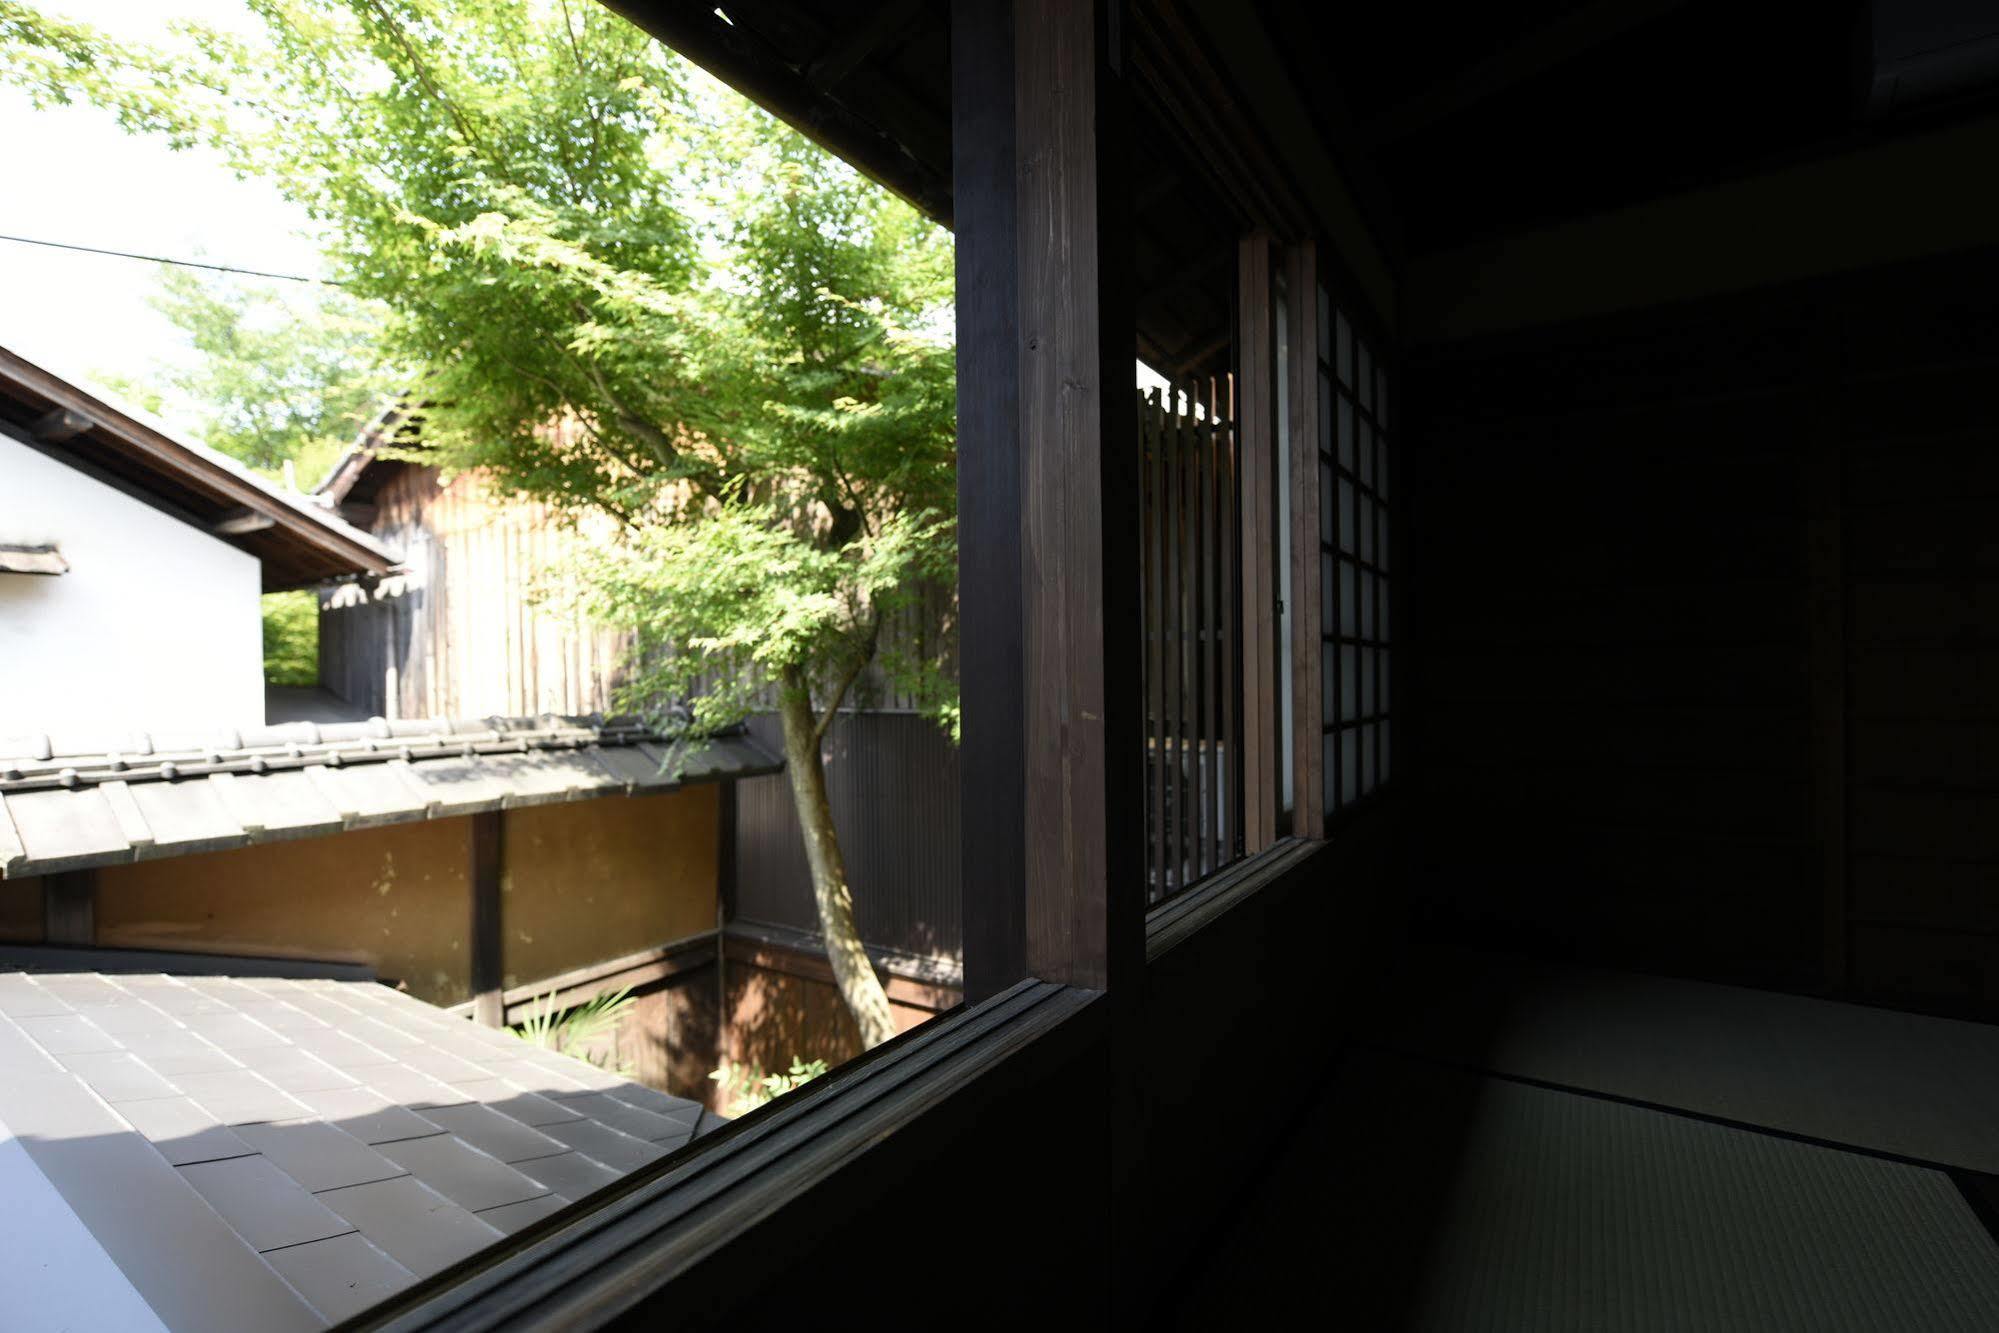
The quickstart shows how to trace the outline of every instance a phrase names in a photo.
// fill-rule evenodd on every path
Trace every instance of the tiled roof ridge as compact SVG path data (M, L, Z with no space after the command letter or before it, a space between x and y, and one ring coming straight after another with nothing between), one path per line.
M148 733L134 733L127 748L65 752L57 749L51 736L0 737L0 793L226 774L255 774L320 765L330 766L438 757L512 753L674 741L683 735L663 732L634 717L551 715L395 721L377 717L365 722L326 724L298 722L218 733L200 741L184 736L157 740Z

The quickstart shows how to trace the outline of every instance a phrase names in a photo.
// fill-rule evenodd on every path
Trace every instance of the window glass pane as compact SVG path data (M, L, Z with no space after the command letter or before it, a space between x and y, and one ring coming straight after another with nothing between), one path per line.
M1369 350L1365 341L1357 338L1355 341L1358 359L1357 382L1357 394L1360 405L1363 409L1370 409L1373 401L1373 372Z
M1352 563L1342 560L1339 569L1339 634L1353 637L1357 632L1356 569Z
M1335 358L1334 365L1341 383L1351 387L1353 382L1352 358L1352 333L1344 312L1336 314Z
M1372 724L1363 728L1361 732L1361 791L1372 790L1376 783L1375 765L1376 755L1376 729Z
M1358 794L1357 738L1355 732L1349 729L1340 734L1340 746L1341 798L1343 803L1352 801Z
M1390 711L1390 683L1392 678L1391 657L1391 649L1384 648L1380 650L1378 671L1380 692L1379 701L1379 711L1385 714Z
M1375 627L1374 621L1376 581L1375 576L1370 573L1363 572L1360 577L1360 600L1359 611L1361 636L1372 637Z
M1326 287L1322 284L1318 287L1317 296L1318 331L1319 345L1318 355L1323 359L1329 356L1331 350L1327 344L1332 324L1330 298Z
M1351 400L1341 395L1338 404L1338 458L1341 467L1351 471L1354 465L1354 416Z
M1358 649L1352 645L1342 645L1339 651L1340 665L1340 678L1339 683L1340 703L1339 718L1343 721L1354 719L1358 715L1357 704Z
M1392 750L1392 740L1390 732L1391 722L1385 720L1380 724L1381 736L1381 748L1380 769L1382 778L1385 782L1390 774Z
M1322 652L1322 719L1330 719L1335 716L1336 702L1336 661L1333 652Z
M1386 433L1378 431L1376 441L1377 459L1375 473L1375 487L1379 494L1386 498L1390 488L1389 466Z
M1363 561L1372 561L1374 544L1374 504L1363 501L1360 507L1359 518L1358 552Z
M1335 622L1336 581L1335 558L1328 552L1321 555L1321 586L1322 606L1319 632L1323 635L1331 632L1330 628Z
M1339 547L1350 554L1353 550L1356 524L1356 499L1353 483L1342 476L1339 482Z
M1339 806L1337 755L1338 735L1329 731L1322 738L1323 805L1325 813L1331 814Z
M1334 541L1334 510L1336 486L1333 468L1330 464L1322 461L1319 470L1320 537L1322 542L1329 545Z
M1319 407L1319 434L1318 447L1321 453L1330 456L1333 450L1334 409L1333 402L1335 397L1329 376L1322 370L1318 373Z
M1389 581L1385 576L1378 579L1377 632L1377 638L1384 643L1391 641L1390 622L1390 613L1393 602Z
M1389 534L1390 518L1387 507L1383 506L1379 513L1377 523L1377 563L1385 570L1390 567L1390 558L1391 546Z
M1375 484L1375 451L1371 439L1371 428L1363 420L1359 427L1359 441L1357 474L1362 484L1371 487Z
M1387 375L1384 369L1377 368L1374 409L1374 413L1378 422L1385 426L1389 420L1388 405Z

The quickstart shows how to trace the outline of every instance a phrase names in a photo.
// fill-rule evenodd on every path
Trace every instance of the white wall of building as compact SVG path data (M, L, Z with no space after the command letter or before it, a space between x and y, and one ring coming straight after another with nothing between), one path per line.
M0 544L56 544L71 568L57 577L0 573L0 734L158 732L259 725L264 719L259 563L253 556L0 432Z

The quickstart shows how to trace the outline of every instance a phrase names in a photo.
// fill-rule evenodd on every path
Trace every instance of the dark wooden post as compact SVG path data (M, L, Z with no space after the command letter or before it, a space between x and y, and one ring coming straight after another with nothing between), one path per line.
M95 944L95 908L99 873L94 869L50 873L42 881L43 903L43 939L48 945L89 946Z
M474 1021L496 1028L505 1025L502 907L502 880L504 869L503 812L495 810L471 815L470 850L471 921L470 974Z
M967 984L974 999L1027 974L1082 987L1107 988L1135 975L1143 960L1142 665L1133 322L1129 281L1128 95L1123 82L1122 5L1115 0L958 0L953 12L955 172L958 280Z
M1239 345L1238 418L1241 524L1243 770L1245 854L1254 855L1275 841L1281 792L1278 786L1277 672L1274 483L1276 435L1275 367L1275 316L1271 293L1274 244L1266 234L1254 234L1241 241L1239 269L1240 340Z
M1012 0L955 0L952 16L954 213L956 246L959 538L963 945L966 999L975 1003L1006 988L1026 975L1024 905L1026 835L1024 802L1019 311Z

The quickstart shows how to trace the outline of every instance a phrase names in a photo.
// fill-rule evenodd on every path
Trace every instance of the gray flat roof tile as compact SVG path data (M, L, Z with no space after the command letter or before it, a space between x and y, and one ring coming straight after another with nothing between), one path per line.
M663 1155L665 1151L647 1140L623 1133L597 1121L587 1119L544 1126L544 1132L619 1172L631 1171Z
M122 1038L129 1035L149 1034L179 1030L182 1024L167 1012L136 997L126 995L116 1004L91 1008L88 1013L91 1022L104 1031Z
M13 1020L47 1052L56 1056L94 1052L112 1052L124 1050L122 1043L78 1013L61 1015L25 1016Z
M478 1149L503 1162L513 1163L529 1158L546 1156L563 1151L564 1144L498 1111L476 1102L457 1106L428 1108L421 1113L424 1118L435 1122Z
M291 1044L287 1037L239 1013L192 1013L183 1018L187 1027L225 1051L247 1051L262 1047L281 1047Z
M312 1311L258 1258L161 1154L66 1072L46 1077L0 1079L0 1118L102 1247L169 1329L200 1329L205 1333L272 1333L320 1326Z
M692 1119L676 1119L642 1109L603 1093L592 1093L561 1099L568 1105L583 1112L587 1117L633 1137L649 1141L672 1137L684 1138L692 1132Z
M76 1009L85 1010L117 1004L129 998L126 992L101 975L84 973L80 974L54 974L41 977L40 983L44 991Z
M516 1168L540 1184L569 1199L581 1198L621 1177L622 1173L572 1150L553 1156L516 1163Z
M152 846L141 855L153 856L186 854L229 847L241 843L244 831L217 787L208 781L139 782L129 786L130 795L150 831Z
M402 1064L387 1064L351 1071L367 1086L391 1100L405 1106L418 1107L460 1104L470 1099L449 1084Z
M393 1061L388 1053L360 1041L334 1028L300 1030L289 1034L293 1044L316 1055L335 1067L350 1071L361 1068L385 1065Z
M485 1210L475 1216L504 1233L511 1234L564 1207L570 1201L559 1194L548 1194L535 1199Z
M492 1078L487 1080L456 1084L457 1088L477 1101L527 1125L534 1126L583 1118L582 1113L568 1107L561 1102L519 1089L504 1079Z
M582 1063L559 1056L553 1056L546 1059L523 1058L491 1061L486 1066L491 1073L524 1090L546 1097L564 1097L594 1090L561 1066Z
M29 864L26 873L48 873L56 870L130 860L130 844L102 788L54 789L15 791L5 797L8 814L12 817Z
M61 1063L78 1076L99 1096L112 1103L175 1096L179 1089L129 1052L88 1052L60 1057Z
M61 1068L60 1062L46 1051L10 1019L0 1016L0 1070L10 1077L32 1073L54 1073Z
M175 1075L175 1081L183 1091L223 1123L232 1125L296 1118L309 1114L309 1108L250 1070L235 1069L212 1072Z
M235 1132L307 1190L313 1193L384 1180L404 1174L404 1169L352 1135L316 1118L291 1121L240 1125Z
M298 1245L266 1254L265 1261L328 1321L339 1321L364 1311L412 1282L414 1276L356 1231L336 1237Z
M358 1087L359 1081L306 1050L289 1045L280 1047L260 1048L238 1052L245 1064L285 1091L295 1095L302 1092Z
M243 1068L242 1062L189 1029L177 1027L172 1029L130 1035L130 1043L143 1053L142 1057L148 1065L169 1078L178 1078L183 1074L212 1073Z
M473 1211L532 1198L546 1192L545 1188L513 1168L448 1135L382 1144L379 1150L411 1171L418 1179L462 1206Z
M629 1082L607 1094L616 1099L691 1126L698 1117L702 1107L700 1103L671 1095L643 1085Z
M342 827L341 816L300 769L260 774L254 781L238 779L228 784L227 800L233 815L248 828L255 828L258 841L338 832Z
M354 1229L347 1221L315 1199L310 1192L264 1156L253 1155L179 1166L182 1176L249 1245L260 1252L334 1236Z
M0 975L0 1015L15 1018L30 1016L60 1015L71 1012L71 1006L52 994L42 985L26 974L15 972Z
M179 1096L125 1102L118 1104L117 1113L148 1139L171 1164L176 1165L248 1155L256 1150L190 1099Z
M318 1197L398 1262L422 1277L481 1250L499 1238L501 1231L408 1174L396 1178L327 1191Z
M429 1136L445 1132L440 1126L364 1087L304 1091L297 1094L319 1116L364 1142L373 1145L399 1140Z

